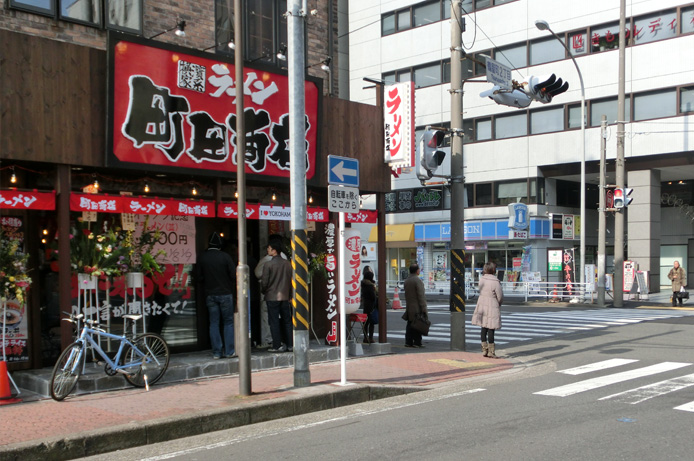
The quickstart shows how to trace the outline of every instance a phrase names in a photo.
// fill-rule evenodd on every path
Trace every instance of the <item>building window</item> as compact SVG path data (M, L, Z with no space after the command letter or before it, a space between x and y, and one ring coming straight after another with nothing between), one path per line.
M635 19L634 26L634 44L641 44L665 39L677 36L677 14L675 10L669 10L671 11L654 13L644 16Z
M568 106L568 128L570 129L581 128L581 104L573 104ZM587 111L586 116L587 118Z
M442 83L450 83L451 79L451 66L450 59L442 62ZM464 73L463 76L465 75Z
M591 29L591 52L599 52L618 48L619 44L619 22L615 22L607 25L598 26ZM627 28L628 26L628 20L627 22Z
M530 178L530 192L529 203L536 204L545 204L545 180L541 177L536 178Z
M673 116L677 114L676 107L677 92L673 89L672 90L645 93L643 94L634 95L634 120L641 120L661 118Z
M412 72L408 69L397 72L397 82L407 82L412 81Z
M474 122L471 120L463 120L463 130L464 134L463 141L464 144L470 143L474 141Z
M555 39L552 38L539 41L530 42L530 65L537 65L549 62L566 59L566 54L564 46Z
M398 31L406 30L411 28L411 13L410 9L406 9L397 13L397 27Z
M603 114L606 115L608 124L612 124L617 122L618 107L617 98L615 97L591 102L590 107L590 126L600 126L601 122L601 118ZM624 122L630 122L630 108L631 104L628 96L625 97L625 118Z
M682 8L681 13L680 25L682 34L686 34L694 32L694 5L686 8Z
M563 107L548 109L531 111L530 116L531 134L538 134L561 131L564 129Z
M685 88L681 88L680 93L680 112L685 113L694 112L694 87L687 87Z
M475 126L476 140L479 141L489 140L492 139L492 126L491 119L488 118L486 119L477 120Z
M276 55L279 49L287 44L287 22L283 13L287 11L287 0L274 1L270 0L245 0L245 19L246 31L245 56L248 61L261 61L273 63L280 63Z
M580 31L580 32L569 34L569 40L567 44L569 48L571 54L575 56L584 54L588 52L588 40L586 31Z
M486 75L486 57L491 55L491 50L487 50L476 53L473 55L474 59L474 66L473 70L474 76Z
M434 2L420 5L414 7L414 27L424 26L441 20L441 4L438 0Z
M142 0L9 0L8 8L26 11L64 20L101 28L105 16L106 28L142 34Z
M417 87L425 87L429 86L438 85L442 83L441 76L441 63L435 63L437 64L420 67L414 69L414 82Z
M475 184L475 206L487 206L492 205L492 183L482 183L478 184Z
M511 115L499 116L495 117L495 139L502 139L527 135L527 115L525 113Z
M519 181L499 182L494 184L495 190L494 196L495 200L495 205L507 205L511 203L521 202L522 203L528 203L528 184L527 180L523 180Z
M389 13L382 16L382 35L384 36L392 34L396 32L395 13Z
M498 48L495 51L494 56L497 61L513 69L527 67L527 47L525 43Z

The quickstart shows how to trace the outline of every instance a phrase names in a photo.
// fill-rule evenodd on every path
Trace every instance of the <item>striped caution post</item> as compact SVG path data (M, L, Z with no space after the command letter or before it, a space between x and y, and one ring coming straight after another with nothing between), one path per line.
M450 312L465 312L465 267L464 263L465 251L464 249L451 249L451 293Z
M309 327L308 280L307 236L305 229L297 229L292 231L292 252L293 256L292 261L293 274L292 283L294 294L292 301L293 313L293 325L295 330L302 331L307 331Z

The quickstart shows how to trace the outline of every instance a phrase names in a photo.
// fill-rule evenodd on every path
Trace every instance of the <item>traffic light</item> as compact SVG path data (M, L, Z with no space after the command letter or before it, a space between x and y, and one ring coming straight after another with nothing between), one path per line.
M480 94L481 97L488 97L497 103L500 104L518 108L524 108L529 106L532 100L525 92L519 89L507 90L502 89L499 85L495 85L492 89L485 91Z
M623 209L625 205L624 196L624 190L620 188L615 188L614 190L613 203L613 207L616 209Z
M622 189L623 191L624 207L627 207L633 200L633 198L628 196L633 192L633 188L624 188Z
M547 103L551 102L553 97L562 93L568 90L569 86L568 82L563 82L562 78L557 78L555 74L552 74L547 76L530 76L522 85L527 95L533 99L542 103Z
M440 149L444 139L445 133L441 130L433 129L428 126L420 139L419 160L416 173L419 180L424 181L431 178L443 161L445 157L445 152Z

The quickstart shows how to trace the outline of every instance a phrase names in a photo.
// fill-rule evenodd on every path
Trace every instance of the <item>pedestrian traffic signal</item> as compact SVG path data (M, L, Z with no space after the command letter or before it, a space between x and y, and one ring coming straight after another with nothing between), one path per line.
M445 135L444 131L427 127L420 140L419 159L419 163L417 167L417 176L420 181L431 179L433 175L445 158L445 152L439 149L442 146Z
M624 190L620 188L615 188L614 190L613 203L613 207L616 209L623 209L625 205L624 196Z
M531 98L544 104L551 102L553 97L562 93L568 90L569 86L568 82L563 82L562 78L557 78L555 74L550 74L550 75L535 77L537 76L530 76L522 85L527 95Z
M624 207L628 206L633 200L633 198L628 196L633 192L633 188L623 188Z

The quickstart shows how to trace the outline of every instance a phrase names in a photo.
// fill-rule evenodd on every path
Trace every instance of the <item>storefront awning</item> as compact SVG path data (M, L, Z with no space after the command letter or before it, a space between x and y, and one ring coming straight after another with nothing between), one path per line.
M414 241L414 224L396 224L392 225L386 225L386 242L409 242ZM377 226L373 226L369 236L369 242L378 242L378 230Z

